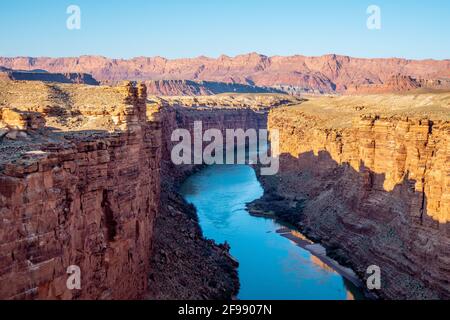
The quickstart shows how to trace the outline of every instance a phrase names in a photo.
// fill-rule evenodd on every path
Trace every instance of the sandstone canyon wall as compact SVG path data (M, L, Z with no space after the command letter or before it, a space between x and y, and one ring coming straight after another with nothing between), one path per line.
M270 95L260 94L234 94L232 95L224 95L196 97L176 97L152 98L151 103L156 107L161 106L164 125L162 129L163 133L163 161L162 165L169 174L177 177L178 182L182 180L198 166L196 165L179 165L175 166L172 162L170 157L172 148L179 143L171 141L172 132L177 129L187 129L193 138L194 134L194 122L198 121L202 123L202 133L210 129L219 129L225 138L227 129L242 129L245 131L249 129L267 129L267 117L270 109L283 106L291 106L299 103L303 101L297 98L281 94L274 94ZM209 143L204 142L201 148L205 148Z
M168 147L164 149L163 158L164 165L168 166L170 174L176 175L180 177L186 177L199 165L174 165L170 158L172 148L179 143L170 141L171 134L174 129L181 128L189 130L193 137L194 121L201 121L203 134L207 129L218 129L222 131L224 138L227 129L242 129L245 131L248 129L262 129L266 128L267 122L267 113L263 112L259 113L249 109L233 110L204 110L200 111L196 110L191 110L184 108L174 108L170 110L163 133L166 132L164 146ZM203 148L208 144L204 143Z
M124 100L116 101L116 115L123 130L112 133L105 131L64 132L64 138L52 144L49 139L12 161L3 160L0 172L0 208L2 217L0 230L0 299L130 299L143 297L147 290L147 278L150 268L149 256L152 244L153 224L159 209L161 140L160 122L146 120L146 96L145 87L135 88L131 84L124 88L114 89L116 94ZM70 291L65 284L68 278L67 269L71 264L81 268L81 290ZM50 133L30 130L26 141L48 138ZM98 117L111 117L97 109ZM19 141L12 137L9 143L19 145ZM10 124L9 118L3 117L2 121Z
M431 103L426 107L428 116L420 116L420 110L433 96L415 96L416 103L405 102L405 107L392 111L406 97L392 96L386 101L376 100L371 107L370 100L377 97L365 97L366 105L353 98L326 99L290 109L284 108L271 111L268 124L270 130L280 130L280 174L275 177L260 177L267 192L267 208L275 208L277 203L283 204L277 215L296 225L313 238L321 241L327 245L329 253L337 257L344 263L353 267L362 278L367 277L366 270L370 265L378 265L382 272L382 288L378 293L381 297L397 299L438 298L450 298L450 124L448 103L439 104L446 107L443 113ZM390 111L383 111L382 104L391 105ZM444 95L443 100L448 101L448 95Z

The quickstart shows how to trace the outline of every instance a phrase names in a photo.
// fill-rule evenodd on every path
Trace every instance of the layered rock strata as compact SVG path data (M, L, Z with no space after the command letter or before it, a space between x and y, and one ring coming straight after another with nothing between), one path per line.
M0 298L5 299L130 299L143 297L147 291L148 275L150 268L149 255L151 251L154 220L158 211L160 192L160 175L161 139L160 122L146 120L146 87L135 88L131 83L124 87L114 89L114 93L123 98L117 101L116 113L120 120L121 130L111 133L106 131L90 132L79 132L67 131L57 138L52 138L50 133L29 132L30 138L35 140L31 151L24 147L16 160L2 162L0 173L0 281ZM69 290L67 283L69 275L67 271L70 266L78 266L81 272L81 290ZM4 115L10 112L3 110L3 121L9 121ZM18 144L19 140L4 143Z
M169 174L177 176L179 181L188 176L199 165L174 165L171 159L171 151L175 145L180 143L171 141L171 135L174 130L179 128L188 130L193 138L194 136L194 122L199 121L202 125L202 133L209 129L219 129L225 138L227 129L242 129L245 131L248 129L264 129L267 125L267 112L259 112L248 109L237 109L233 110L225 109L205 109L201 110L182 107L174 107L166 110L165 125L163 129L164 144L163 157L163 167L167 165ZM202 150L207 146L207 143L203 143ZM192 153L192 164L194 160ZM224 145L224 149L229 146Z
M251 128L266 127L267 113L272 97L221 97L212 108L164 100L148 101L146 87L128 82L119 87L96 87L36 82L0 82L0 130L5 133L0 138L0 212L1 216L0 249L0 299L130 299L139 298L162 299L231 299L238 291L237 263L229 254L230 247L205 240L199 227L195 212L177 193L177 187L187 175L196 170L198 166L175 167L170 162L171 132L177 128L192 128L194 120L203 121L204 129L213 128ZM67 287L68 267L79 266L81 273L81 290L71 290Z
M362 106L357 98L321 99L290 109L282 108L271 111L268 123L269 130L280 130L280 173L274 177L261 177L267 193L263 200L254 204L254 209L273 211L279 217L296 225L312 238L322 241L328 248L330 253L354 268L363 279L367 277L366 269L372 265L380 266L382 273L382 289L376 292L379 296L393 299L450 298L450 271L449 267L450 240L450 132L449 105L441 102L449 99L448 95L434 96L416 95L411 105L405 96L375 97L365 97L366 105ZM421 110L426 107L428 116L421 116ZM382 106L392 104L390 112Z

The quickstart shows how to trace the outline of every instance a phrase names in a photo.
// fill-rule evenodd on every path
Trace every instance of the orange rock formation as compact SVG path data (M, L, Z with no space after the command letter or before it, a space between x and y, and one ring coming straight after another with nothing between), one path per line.
M2 160L0 174L0 211L2 218L0 225L0 298L20 299L129 299L142 297L147 292L147 277L149 270L149 254L152 243L153 224L159 207L160 169L160 123L146 121L146 96L145 87L137 88L130 84L124 88L112 89L123 99L116 101L116 113L124 130L116 133L98 132L65 132L64 137L51 144L51 138L39 145L35 144L31 150L19 149L20 154L16 160ZM9 126L25 129L31 124L31 129L37 129L28 116L16 111L2 108L2 121ZM68 278L67 268L73 264L81 268L82 290L70 291L65 284ZM28 131L31 140L44 140L48 134ZM20 143L14 140L6 144Z
M271 111L268 124L270 130L280 129L280 149L281 167L279 176L275 178L263 178L266 189L299 203L302 209L291 220L312 236L319 238L359 272L364 278L367 266L376 265L381 266L383 278L382 296L396 299L450 297L448 282L450 277L449 261L450 235L450 111L448 102L450 98L449 94L433 95L424 94L413 96L376 96L317 99L293 108L282 108ZM427 109L428 116L421 116L422 109Z

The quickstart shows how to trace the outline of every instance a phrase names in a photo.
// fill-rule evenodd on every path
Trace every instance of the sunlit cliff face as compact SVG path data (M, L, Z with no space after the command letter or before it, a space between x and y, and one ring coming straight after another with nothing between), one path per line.
M401 192L395 190L408 182L415 193L423 195L422 203L411 204L441 224L450 222L450 121L440 116L435 120L431 114L428 119L421 116L382 116L358 114L348 117L348 126L338 128L321 120L325 115L305 113L301 106L297 110L287 115L280 112L274 111L269 119L269 129L281 129L280 146L279 155L288 154L296 158L306 153L311 152L320 159L320 153L325 152L339 166L348 165L357 173L367 176L366 183L370 188L382 190L388 192ZM323 114L330 113L332 118L335 110L326 110ZM424 103L419 97L418 104ZM343 105L344 110L348 105Z

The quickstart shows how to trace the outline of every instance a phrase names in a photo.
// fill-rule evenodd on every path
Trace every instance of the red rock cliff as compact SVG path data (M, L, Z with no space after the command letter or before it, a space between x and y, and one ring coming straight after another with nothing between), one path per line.
M369 101L375 97L365 97L366 105L362 106L357 98L324 99L291 109L285 108L274 110L269 114L269 130L280 129L280 174L274 178L262 178L267 191L281 196L291 202L291 209L297 205L297 211L287 219L296 224L313 237L320 239L364 278L368 265L379 265L382 271L382 288L379 294L384 297L397 299L420 298L450 298L450 259L450 122L448 110L440 114L433 96L414 96L416 102L411 104L406 96L393 96L386 101L377 100L372 107ZM428 101L427 116L421 116L419 111ZM394 111L382 112L383 104L390 105ZM401 105L402 99L406 99L405 109Z
M142 297L147 290L147 280L152 242L153 223L158 211L160 187L160 124L156 121L146 121L146 87L137 88L130 84L116 93L123 97L123 106L116 105L115 116L124 129L115 133L86 131L82 132L65 132L63 140L55 144L45 143L39 146L39 151L29 151L14 161L5 163L0 171L0 280L0 299L129 299ZM67 269L71 264L81 267L81 290L69 291L65 284L68 278Z

